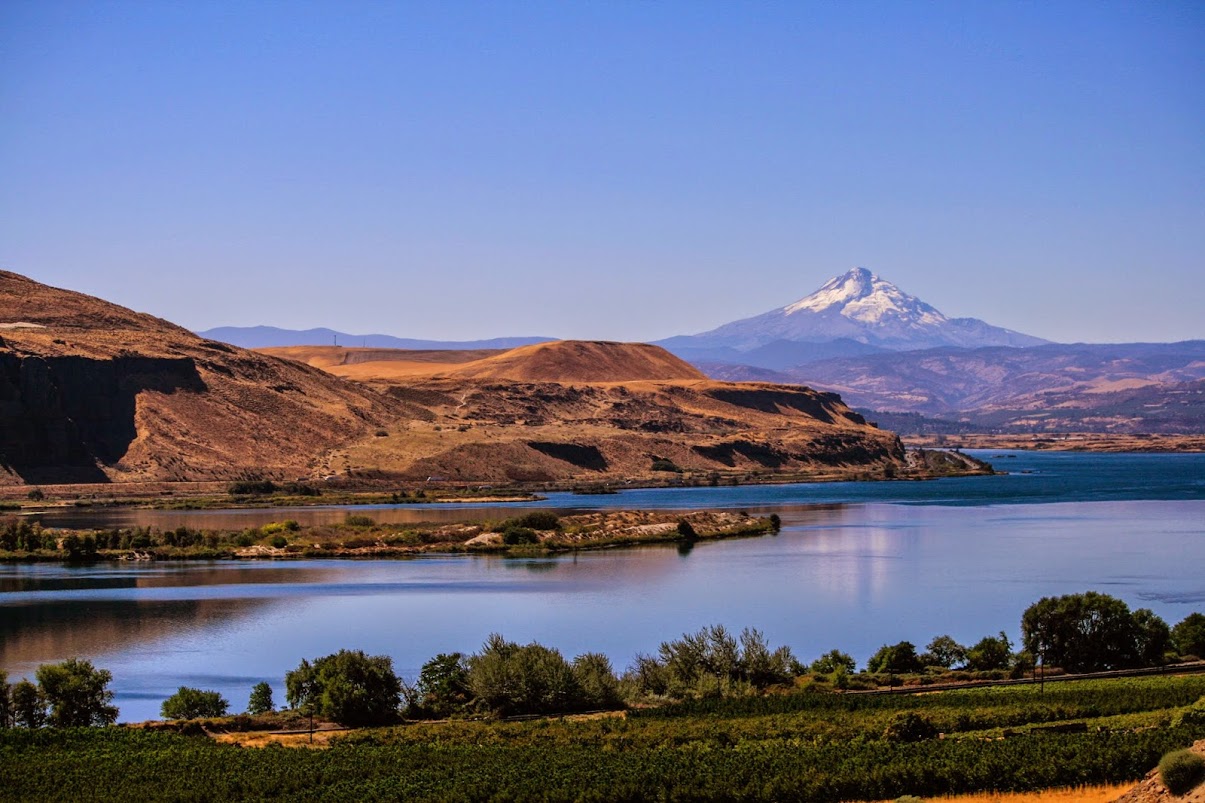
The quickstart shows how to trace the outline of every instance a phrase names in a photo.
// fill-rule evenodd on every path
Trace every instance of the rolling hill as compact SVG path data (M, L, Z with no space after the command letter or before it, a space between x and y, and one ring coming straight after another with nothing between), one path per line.
M224 480L254 476L285 479L339 475L365 482L520 482L565 483L738 475L848 476L914 471L896 434L869 425L835 395L797 386L716 382L655 345L561 341L506 350L416 351L291 346L275 356L200 338L172 323L78 293L49 287L12 273L0 273L0 483Z

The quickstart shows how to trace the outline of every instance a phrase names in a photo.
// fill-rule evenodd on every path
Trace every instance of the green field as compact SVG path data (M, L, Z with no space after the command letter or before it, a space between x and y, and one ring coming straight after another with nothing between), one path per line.
M883 696L807 693L698 702L629 712L626 718L546 720L509 723L470 721L414 724L350 733L325 750L274 747L255 749L219 744L207 738L118 728L0 731L0 800L140 799L145 800L586 800L839 801L984 790L1021 790L1138 779L1169 751L1205 737L1205 725L1174 724L1178 714L1205 694L1205 676L1064 682L1042 689L1028 686ZM945 735L937 736L887 734L911 713ZM1050 726L1070 724L1080 732L1055 732Z

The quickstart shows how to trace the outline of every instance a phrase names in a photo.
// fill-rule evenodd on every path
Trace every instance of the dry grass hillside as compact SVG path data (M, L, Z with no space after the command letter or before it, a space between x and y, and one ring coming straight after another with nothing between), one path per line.
M169 322L78 293L49 287L13 273L0 271L0 482L62 482L225 479L259 473L298 477L321 470L326 453L399 418L405 406L365 386L346 382L315 368L202 339Z
M77 293L51 288L12 273L0 273L0 482L60 483L221 480L258 475L281 480L335 474L393 482L651 482L716 473L834 476L911 471L897 436L868 425L837 397L798 386L712 381L661 348L640 344L562 341L508 350L447 352L294 347L259 353L200 338L173 324Z
M846 474L902 467L902 449L894 434L870 427L835 396L796 386L710 381L684 361L653 345L606 342L558 341L491 353L297 347L266 351L303 360L341 376L367 381L408 406L409 417L379 436L344 449L335 464L351 470L370 469L416 481L557 482L662 481L693 472Z

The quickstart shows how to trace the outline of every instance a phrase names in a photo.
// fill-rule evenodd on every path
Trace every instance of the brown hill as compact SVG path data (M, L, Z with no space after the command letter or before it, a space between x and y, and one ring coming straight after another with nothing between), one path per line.
M199 338L171 323L80 294L51 288L10 273L0 273L0 481L60 482L229 479L251 475L285 479L337 473L386 482L480 482L717 481L720 475L842 476L920 471L909 467L897 436L868 425L836 396L798 386L713 382L660 348L639 344L564 341L499 352L408 352L384 349L291 348L262 354Z
M706 378L699 370L659 347L647 344L598 341L555 341L520 347L443 372L443 376L481 380L502 379L527 382L589 383L684 380L701 380Z
M172 323L84 295L43 285L13 273L0 271L0 482L62 482L223 479L262 473L278 476L297 476L323 470L324 454L404 414L404 405L365 386L345 382L317 369L200 338Z

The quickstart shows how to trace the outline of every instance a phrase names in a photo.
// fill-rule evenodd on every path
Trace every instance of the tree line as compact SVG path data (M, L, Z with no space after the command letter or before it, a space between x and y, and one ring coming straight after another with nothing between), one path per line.
M760 631L748 627L737 635L718 624L662 643L655 654L639 654L621 676L602 653L585 653L568 661L558 650L534 642L523 646L493 634L476 654L443 653L424 663L413 685L396 675L390 658L348 650L302 662L285 676L286 702L295 711L352 726L383 725L403 719L429 719L462 716L514 717L616 709L635 701L671 702L753 695L774 686L789 687L806 674L844 689L855 681L856 661L846 653L833 649L805 666L786 646L772 647ZM1096 592L1041 598L1021 616L1022 649L1017 652L1004 632L965 647L946 634L933 638L921 654L910 641L883 646L868 659L865 684L889 683L899 675L935 675L952 670L1022 674L1039 664L1076 673L1152 666L1205 655L1205 615L1193 612L1173 628L1148 609L1130 610L1124 601ZM0 727L72 727L113 724L117 715L108 686L112 675L82 659L40 666L33 682L25 678L12 685L0 672ZM183 720L226 716L230 704L217 692L181 686L160 708L164 719ZM275 710L271 686L264 681L253 687L246 710L253 715Z

